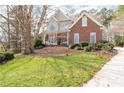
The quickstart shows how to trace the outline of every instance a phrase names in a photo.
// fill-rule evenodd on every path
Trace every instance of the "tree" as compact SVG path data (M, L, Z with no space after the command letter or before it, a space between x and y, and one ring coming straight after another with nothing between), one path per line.
M109 24L113 17L113 10L105 8L103 8L96 14L99 15L100 15L100 17L102 24L106 26L107 28L109 25Z
M8 48L10 48L10 30L9 17L9 6L8 5L6 6L7 10L7 21L8 33Z
M123 35L122 39L124 40L124 31L123 28L124 30L124 5L119 5L115 15L116 15L116 19L121 21L121 25L120 23L121 27L121 31L122 29L123 31L122 30L123 34L122 32Z
M93 8L89 10L88 13L93 14L91 15L96 15L96 14L98 10Z
M2 16L0 24L1 32L2 33L4 32L2 31L7 32L1 35L7 36L7 41L6 39L7 45L6 45L10 50L10 30L9 17L9 7L6 5L4 8L5 13L3 14L5 15L0 14L1 18ZM2 18L3 18L3 19L2 20ZM2 37L1 36L1 38L2 38ZM5 38L4 37L4 39L5 39Z
M43 21L45 24L45 19L47 15L46 16L47 12L48 6L44 5L42 9L41 11L40 9L40 14L41 12L39 19L36 23L36 24L35 28L36 26L35 31L35 39L38 39L39 35L38 37L40 29L43 24Z
M117 11L119 16L124 16L124 5L119 5Z
M2 23L0 27L6 32L7 32L7 34L10 35L11 34L11 38L18 38L17 32L19 32L19 33L21 37L22 51L24 54L28 54L33 53L32 40L31 32L32 28L32 14L33 6L25 6L27 5L23 6L16 6L12 5L14 6L9 6L10 10L10 11L7 12L7 16L5 16L2 14L0 14L1 17L5 20L7 20L4 22L7 22L9 30L5 29L5 28L1 26L3 25ZM14 31L11 31L10 33L10 23L12 27ZM11 20L10 18L9 14L10 15L11 13ZM8 37L10 40L10 36ZM8 33L8 31L9 31L9 34ZM8 6L7 7L8 9Z
M5 32L8 37L6 38L10 41L7 43L12 43L9 45L13 46L11 48L15 49L19 47L19 43L21 43L21 50L23 54L29 54L33 53L33 43L32 45L33 38L33 33L37 33L34 36L34 37L38 38L39 33L40 29L44 24L47 12L47 6L41 6L40 9L40 13L38 18L40 19L37 20L33 17L38 14L34 13L34 12L38 11L33 8L37 6L28 5L20 6L22 5L17 6L13 5L9 6L7 6L7 14L6 16L3 12L3 14L0 13L0 19L1 17L4 21L3 20L0 24L0 28L1 28L3 32ZM34 22L35 20L35 24Z
M13 9L17 10L12 14L14 14L16 19L18 23L19 31L22 33L20 33L22 38L22 42L21 40L22 46L22 50L23 54L29 54L33 53L32 37L31 33L32 29L32 18L33 6L31 5L29 6L26 5L22 6L14 6Z

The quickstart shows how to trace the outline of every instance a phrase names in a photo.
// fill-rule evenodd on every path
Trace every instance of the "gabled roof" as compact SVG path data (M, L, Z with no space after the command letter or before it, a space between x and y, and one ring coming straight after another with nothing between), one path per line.
M53 18L55 21L58 21L53 15L50 19L50 22Z
M89 18L98 25L100 26L104 26L102 24L92 17L92 16L85 12L84 12L76 19L78 20L74 20L76 21L68 28L72 28L84 15L88 17Z
M71 22L71 18L67 15L65 13L62 9L57 9L54 14L54 15L51 16L50 19L54 17L56 20L57 21L63 21L70 20Z

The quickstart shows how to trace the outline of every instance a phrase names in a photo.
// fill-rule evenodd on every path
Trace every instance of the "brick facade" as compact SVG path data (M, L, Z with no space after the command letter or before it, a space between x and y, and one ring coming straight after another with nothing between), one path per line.
M88 41L89 43L90 39L90 33L92 32L96 32L96 42L98 42L102 40L102 30L101 30L99 25L94 22L94 21L87 17L87 27L82 27L82 18L79 19L76 23L77 24L75 24L70 28L69 37L69 44L74 44L74 33L79 33L79 38L80 36L79 42Z

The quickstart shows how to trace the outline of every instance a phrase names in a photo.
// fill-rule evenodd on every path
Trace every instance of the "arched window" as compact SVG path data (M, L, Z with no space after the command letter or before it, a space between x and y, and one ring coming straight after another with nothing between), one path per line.
M87 18L88 17L84 16L82 18L82 26L85 27L87 26Z
M50 31L55 31L55 26L56 25L52 24L50 26Z

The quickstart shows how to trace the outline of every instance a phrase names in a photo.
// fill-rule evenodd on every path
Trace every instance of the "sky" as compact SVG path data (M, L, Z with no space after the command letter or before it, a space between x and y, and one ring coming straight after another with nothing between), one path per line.
M114 9L118 6L114 5L95 5L97 6L91 5L76 5L78 6L72 5L66 5L66 7L71 8L72 7L79 8L83 8L87 10L88 9L95 8L96 9L105 7L110 9Z
M106 9L113 9L114 10L118 7L115 5L95 5L97 6L91 5L75 5L77 6L73 5L67 5L63 6L57 6L63 8L64 8L69 10L73 8L73 10L74 8L77 13L82 11L83 10L89 10L93 8L94 9L98 9L99 10L104 7L108 8Z
M115 10L117 7L117 5L99 5L93 6L95 5L57 5L59 6L55 5L51 5L50 7L54 10L59 9L57 8L61 8L66 12L70 11L72 8L75 12L79 13L83 10L89 10L93 8L99 10L104 7L106 7L106 8ZM1 4L0 9L0 13L2 12L6 12L4 10L6 6L2 6ZM37 8L36 11L34 12L39 13L40 8L37 7L41 7L41 5L36 5Z
M50 11L52 11L50 15L49 13L49 16L53 15L56 9L57 10L59 8L63 10L63 11L67 13L71 10L73 9L74 10L74 14L79 13L84 10L88 10L87 11L91 9L97 9L99 12L100 9L106 7L104 8L116 10L117 9L117 5L95 5L97 6L93 5L60 5L56 6L58 5L52 5L54 6L50 6L52 10Z

